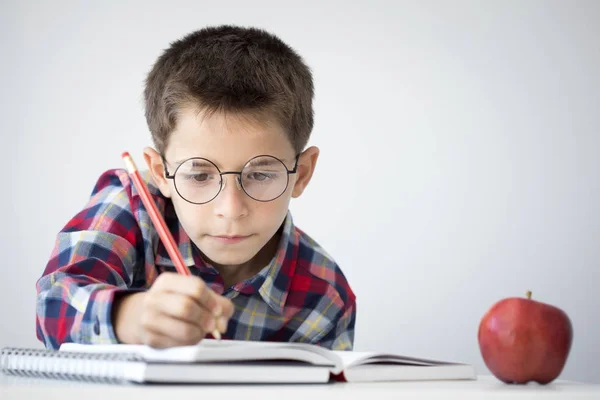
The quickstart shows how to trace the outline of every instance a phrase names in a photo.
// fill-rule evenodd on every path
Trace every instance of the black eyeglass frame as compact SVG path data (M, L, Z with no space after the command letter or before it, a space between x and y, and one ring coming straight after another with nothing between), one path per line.
M299 160L300 154L296 154L294 168L290 171L286 164L280 159L274 156L266 154L253 157L247 161L244 167L249 164L253 160L262 157L270 157L280 162L286 170L286 186L279 195L272 199L268 200L260 200L253 197L248 193L244 187L241 177L243 171L227 171L221 172L219 168L211 161L202 157L192 157L184 160L178 165L172 175L167 171L167 162L165 157L161 155L163 162L164 171L166 179L171 179L178 194L181 198L189 203L199 205L207 204L218 196L222 190L223 186L223 175L237 175L237 180L240 186L246 195L256 201L261 202L271 202L282 196L286 191L289 185L289 175L296 173ZM219 189L213 198L204 202L193 202L182 196L177 187L175 177L178 170L181 166L191 160L203 160L213 165L219 173L220 176Z

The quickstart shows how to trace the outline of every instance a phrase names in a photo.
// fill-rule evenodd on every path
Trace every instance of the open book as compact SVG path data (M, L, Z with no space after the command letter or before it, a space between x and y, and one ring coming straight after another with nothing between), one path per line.
M4 373L15 374L64 377L70 374L70 379L79 379L142 382L216 383L325 383L332 380L354 382L394 381L405 380L440 380L477 379L472 365L422 359L391 354L367 352L332 351L316 345L297 343L261 342L205 339L197 345L157 349L141 345L86 345L71 343L62 344L60 351L4 349L0 361Z

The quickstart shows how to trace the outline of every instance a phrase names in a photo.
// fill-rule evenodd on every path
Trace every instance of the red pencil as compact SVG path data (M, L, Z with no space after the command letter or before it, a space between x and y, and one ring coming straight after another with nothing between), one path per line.
M124 161L135 186L139 193L142 201L158 233L161 240L164 244L169 255L173 261L177 272L184 275L191 275L190 271L185 264L172 235L168 229L163 217L158 210L156 204L152 199L147 187L143 181L135 164L132 158L128 152L123 152L121 156ZM216 329L211 334L217 339L221 339L220 332Z
M158 232L160 238L163 242L170 257L173 261L177 272L184 275L191 275L191 273L185 264L172 236L170 233L162 216L159 212L154 201L153 201L147 188L142 179L132 158L128 152L124 152L122 156L135 186L139 193L143 203L154 225Z

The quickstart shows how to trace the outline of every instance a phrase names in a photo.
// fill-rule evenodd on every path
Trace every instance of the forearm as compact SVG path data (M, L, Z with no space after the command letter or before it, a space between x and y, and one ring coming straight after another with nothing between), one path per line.
M56 278L53 274L40 279L38 283L38 292L36 312L37 335L47 348L57 349L63 343L67 342L90 343L116 343L116 338L113 331L110 315L114 294L122 289L106 284L89 282L85 284L78 279L66 276Z
M47 348L57 349L64 342L90 343L117 343L112 321L112 311L114 299L124 293L132 292L129 279L125 280L122 275L113 272L117 269L98 259L88 259L54 268L50 266L36 284L37 294L36 315L37 335Z

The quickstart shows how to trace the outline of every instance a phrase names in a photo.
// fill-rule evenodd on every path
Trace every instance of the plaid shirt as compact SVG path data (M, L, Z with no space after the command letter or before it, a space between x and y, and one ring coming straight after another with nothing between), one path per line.
M160 273L175 269L139 196L126 171L118 169L105 172L97 181L87 205L58 233L52 254L43 274L37 282L36 326L38 339L48 348L56 349L64 342L92 343L118 343L111 320L111 309L116 292L147 290ZM289 212L284 222L279 247L271 262L256 275L227 289L217 270L204 262L198 249L191 241L179 223L171 201L162 195L145 171L142 175L177 244L185 262L193 274L199 276L216 292L232 299L235 310L224 339L307 342L338 350L351 350L353 345L356 310L355 295L338 266L316 242L294 226Z

